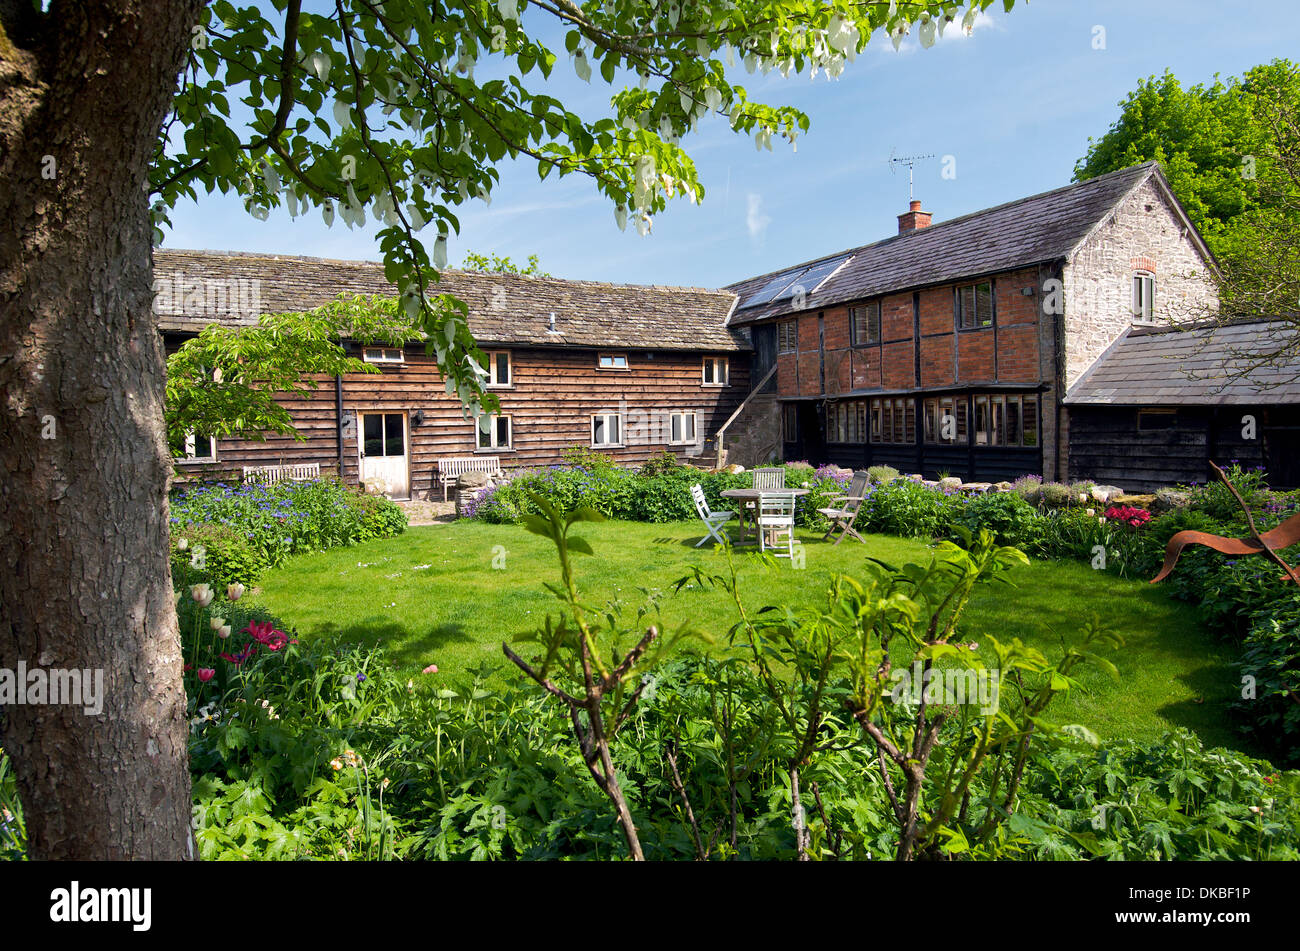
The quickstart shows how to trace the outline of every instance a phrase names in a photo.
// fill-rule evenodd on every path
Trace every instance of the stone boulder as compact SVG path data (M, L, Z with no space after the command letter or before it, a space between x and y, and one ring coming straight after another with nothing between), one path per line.
M494 483L489 474L484 472L467 472L459 475L455 485L455 511L457 519L466 516L466 507L471 500L475 500L488 488Z
M1117 486L1111 485L1096 485L1091 488L1090 493L1092 500L1102 504L1107 504L1125 493L1123 489Z
M1161 488L1155 494L1155 498L1152 507L1152 511L1158 514L1181 508L1187 507L1190 503L1190 495L1186 492L1170 488Z
M938 481L938 487L945 492L956 492L962 487L962 479L955 477L946 477Z

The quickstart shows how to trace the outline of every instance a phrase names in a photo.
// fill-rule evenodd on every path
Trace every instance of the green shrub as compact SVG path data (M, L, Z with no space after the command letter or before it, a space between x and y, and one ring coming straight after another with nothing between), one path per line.
M1077 499L1077 496L1072 496L1070 488L1060 483L1051 482L1040 485L1040 499L1043 506L1050 509L1061 508L1070 504L1073 499Z
M578 445L565 450L561 454L562 466L603 472L622 469L611 456L586 446Z
M171 533L170 544L173 583L183 588L206 581L220 589L232 583L254 584L270 564L265 552L244 535L225 525L206 523L193 523Z
M896 480L884 485L870 487L859 514L859 521L871 531L908 537L929 538L949 535L954 519L962 504L960 497L939 492L909 480Z
M899 478L900 474L896 468L889 466L873 466L868 468L868 477L871 482L878 485L894 481Z
M988 493L974 497L967 502L957 519L957 523L963 525L975 533L983 528L994 532L1000 544L1034 548L1038 545L1043 531L1042 519L1037 510L1014 493Z
M670 474L674 474L684 468L678 461L675 454L666 450L652 457L640 468L638 475L649 477L653 477Z

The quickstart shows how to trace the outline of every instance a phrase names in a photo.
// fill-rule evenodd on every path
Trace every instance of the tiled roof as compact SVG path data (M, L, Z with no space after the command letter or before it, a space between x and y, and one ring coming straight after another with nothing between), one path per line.
M826 256L796 267L805 267L849 253L853 257L818 288L807 287L803 310L817 309L887 293L1069 258L1098 225L1104 222L1125 196L1153 175L1165 185L1157 162L1149 162L911 231L844 252ZM732 319L733 326L794 311L790 300L737 310ZM738 293L741 308L747 299L787 268L730 285L728 289Z
M1300 403L1300 369L1277 361L1256 365L1262 356L1284 344L1291 327L1284 321L1243 321L1220 326L1181 330L1165 328L1133 328L1115 342L1067 392L1064 403L1075 405L1271 405Z
M447 269L431 292L450 292L469 305L471 329L479 343L672 350L732 351L750 348L744 333L726 327L735 298L731 292L705 289L601 283ZM197 331L214 320L224 323L253 322L257 315L230 314L186 303L184 282L211 281L207 286L243 288L251 295L255 280L260 312L304 311L327 303L341 293L396 295L396 288L385 279L382 264L267 254L159 249L154 250L155 282L170 282L172 302L158 301L160 329ZM549 318L554 312L557 333L549 333Z

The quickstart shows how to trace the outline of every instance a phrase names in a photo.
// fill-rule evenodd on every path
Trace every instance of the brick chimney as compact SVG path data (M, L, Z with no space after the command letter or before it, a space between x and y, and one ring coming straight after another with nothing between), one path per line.
M898 216L900 234L913 230L924 228L930 226L932 214L921 210L921 201L911 199L909 211Z

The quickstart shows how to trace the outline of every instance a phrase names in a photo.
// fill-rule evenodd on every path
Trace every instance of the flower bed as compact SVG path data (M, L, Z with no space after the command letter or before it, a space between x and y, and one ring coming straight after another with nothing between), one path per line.
M171 546L174 578L179 584L209 580L220 586L234 582L253 583L264 569L281 564L290 554L322 550L402 533L406 527L406 517L400 507L386 498L361 494L334 480L280 483L275 485L212 483L178 489L171 499Z

